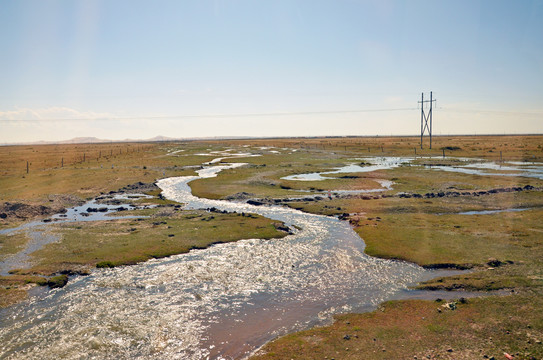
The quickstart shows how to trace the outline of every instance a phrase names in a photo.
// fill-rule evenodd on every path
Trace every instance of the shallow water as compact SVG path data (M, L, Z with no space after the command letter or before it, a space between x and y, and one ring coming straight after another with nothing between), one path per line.
M244 357L275 336L330 320L331 314L338 312L368 310L385 300L398 295L410 285L443 274L426 270L411 264L368 257L363 252L364 244L348 224L334 218L308 214L292 209L273 206L254 206L246 204L196 198L190 192L188 182L199 177L179 177L161 180L158 184L167 198L187 204L187 208L217 208L221 210L256 213L303 229L283 239L263 240L256 239L244 240L137 265L93 272L91 276L74 278L65 288L51 291L28 302L0 311L0 354L8 359L91 358L169 358L188 359ZM201 170L198 176L211 177L222 169L243 166L243 164L222 165Z
M27 243L24 249L13 255L8 256L4 260L0 261L0 276L5 276L9 275L9 271L15 269L20 269L29 268L32 264L30 254L40 249L44 246L48 244L59 240L59 237L47 231L47 225L37 223L37 225L32 228L28 228L27 234L30 239Z
M427 168L451 172L457 172L466 174L486 176L495 176L528 177L540 179L543 179L543 164L539 163L525 162L527 163L519 162L502 163L490 162L476 162L478 163L467 164L463 166L427 166Z
M527 208L512 208L510 209L489 210L475 211L469 211L457 213L459 215L486 215L498 213L507 212L519 212L527 210L530 210Z
M341 167L335 168L335 170L326 171L303 174L292 175L280 178L286 180L311 181L317 181L329 179L333 179L335 177L327 175L346 173L369 172L394 168L412 161L412 158L390 157L373 157L371 158L362 158L357 160L367 161L370 165L363 165L352 163Z

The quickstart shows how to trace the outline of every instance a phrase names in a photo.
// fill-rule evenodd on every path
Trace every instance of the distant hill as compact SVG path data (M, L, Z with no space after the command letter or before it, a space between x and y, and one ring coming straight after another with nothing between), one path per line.
M168 141L172 141L185 140L162 136L156 136L149 139L135 139L113 140L101 139L94 137L78 137L67 140L57 141L41 141L31 142L9 143L1 143L0 145L36 145L59 144L81 144L100 143L123 142L153 142Z
M107 140L99 139L95 137L77 137L72 139L56 142L54 143L65 144L74 144L93 143L97 143L110 142L110 140Z

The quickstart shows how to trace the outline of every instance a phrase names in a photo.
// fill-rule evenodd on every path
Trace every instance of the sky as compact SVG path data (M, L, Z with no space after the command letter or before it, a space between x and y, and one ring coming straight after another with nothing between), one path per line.
M145 139L159 135L178 138L229 136L263 136L420 135L421 115L419 102L422 95L436 99L433 111L433 135L477 134L543 133L543 1L459 0L358 1L352 0L179 0L175 1L105 0L0 0L0 143L67 140L76 137L96 137L104 139Z

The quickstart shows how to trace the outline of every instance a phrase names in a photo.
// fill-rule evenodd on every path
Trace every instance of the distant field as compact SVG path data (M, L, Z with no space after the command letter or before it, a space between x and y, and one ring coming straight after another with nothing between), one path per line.
M46 203L50 194L70 194L85 198L90 198L104 192L115 190L135 182L152 182L159 178L190 173L180 168L185 165L199 164L202 158L166 156L168 149L187 148L186 144L120 144L46 145L24 146L0 146L0 186L3 190L0 196L0 201L20 201Z
M500 152L503 159L510 160L543 161L543 135L514 135L494 136L433 136L432 141L432 149L429 149L429 139L424 136L423 145L424 150L420 148L420 137L348 137L271 139L244 140L228 141L228 144L260 146L288 147L302 149L336 151L345 154L352 154L373 156L386 155L422 155L427 156L431 155L440 156L444 149L446 156L460 156L477 157L495 160L500 160ZM210 143L224 144L224 141L215 141Z

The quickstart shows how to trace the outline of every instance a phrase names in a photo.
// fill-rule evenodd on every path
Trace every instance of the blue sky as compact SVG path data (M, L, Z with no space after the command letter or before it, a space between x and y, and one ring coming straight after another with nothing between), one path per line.
M417 134L420 130L420 112L416 107L422 91L427 97L432 90L438 103L434 113L434 134L543 133L543 1L421 1L296 1L222 1L216 0L182 1L100 1L0 0L0 143L42 140L61 140L79 136L94 136L107 139L148 138L158 135L177 137L236 136L384 135Z

